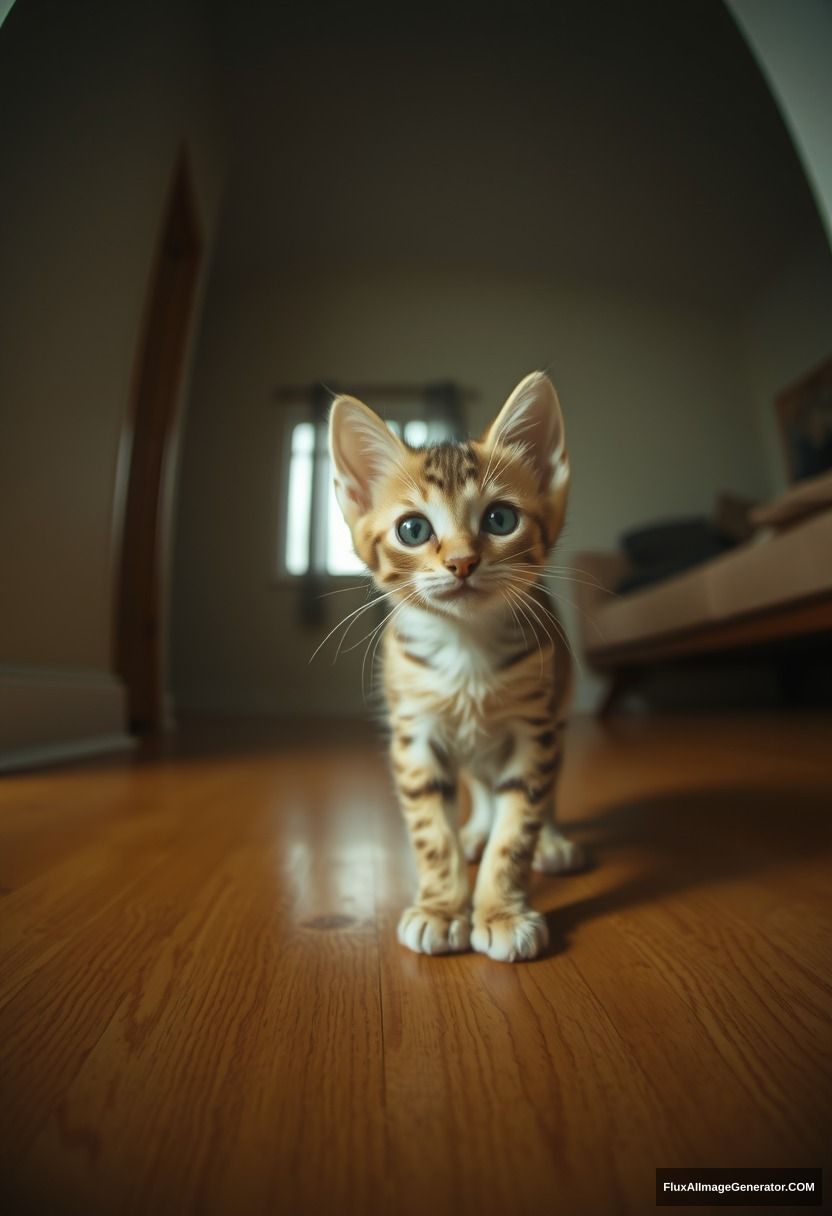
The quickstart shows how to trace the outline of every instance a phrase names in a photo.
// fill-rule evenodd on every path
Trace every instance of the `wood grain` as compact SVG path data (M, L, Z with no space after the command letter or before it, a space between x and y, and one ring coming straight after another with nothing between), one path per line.
M548 913L553 947L542 961L510 966L472 955L433 959L409 954L395 942L395 918L411 891L412 871L379 744L357 726L322 729L313 743L298 724L186 736L176 751L9 778L0 787L0 1140L3 1212L412 1213L652 1212L656 1165L829 1165L832 1076L831 722L761 718L574 723L564 776L563 817L595 854L596 867L571 879L536 878L535 902Z

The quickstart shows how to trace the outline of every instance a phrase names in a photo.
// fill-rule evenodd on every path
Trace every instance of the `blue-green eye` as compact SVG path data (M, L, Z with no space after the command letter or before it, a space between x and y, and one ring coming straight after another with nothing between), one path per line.
M519 521L519 516L515 509L507 504L501 503L495 503L488 507L484 514L481 527L483 531L496 535L507 535L515 530Z
M397 534L399 538L405 545L412 546L421 545L429 539L433 532L430 522L424 516L416 514L402 519L397 526Z

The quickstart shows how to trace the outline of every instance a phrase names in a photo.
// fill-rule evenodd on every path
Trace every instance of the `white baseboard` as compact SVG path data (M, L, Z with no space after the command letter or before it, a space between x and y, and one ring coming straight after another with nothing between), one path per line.
M85 738L63 743L29 747L0 753L0 774L29 769L38 768L115 753L132 751L137 745L137 738L123 734Z
M131 745L126 728L126 697L122 682L110 672L90 669L0 665L0 771L43 763L106 751Z

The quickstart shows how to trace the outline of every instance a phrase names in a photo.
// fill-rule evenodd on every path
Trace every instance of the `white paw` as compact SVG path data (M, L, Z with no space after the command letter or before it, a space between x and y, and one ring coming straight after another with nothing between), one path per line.
M566 838L555 828L550 825L545 825L540 835L532 864L534 870L550 874L560 874L572 872L583 868L587 862L586 852L581 845Z
M468 862L477 863L481 857L488 839L488 832L478 828L469 822L460 829L460 839L465 858Z
M469 948L470 927L467 913L448 915L418 906L411 906L404 911L398 924L398 939L401 944L416 952L432 955L464 951Z
M528 910L523 912L496 919L478 918L475 913L471 942L473 949L496 960L511 962L535 957L548 945L548 932L545 920L539 913Z

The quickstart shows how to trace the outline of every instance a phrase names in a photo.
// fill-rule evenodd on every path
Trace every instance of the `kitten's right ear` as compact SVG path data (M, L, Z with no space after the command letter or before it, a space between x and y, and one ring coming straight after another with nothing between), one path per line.
M400 465L405 449L400 440L376 414L360 401L348 396L339 396L334 401L330 417L329 430L330 451L335 472L335 486L336 496L347 523L351 527L371 508L375 489L380 480Z
M512 392L484 437L485 446L492 448L498 444L521 443L525 450L525 458L532 467L539 481L541 491L548 493L559 490L568 483L569 469L565 448L565 432L560 404L553 384L545 373L537 371L525 377Z

